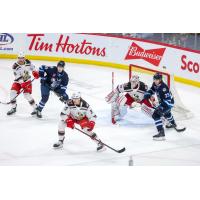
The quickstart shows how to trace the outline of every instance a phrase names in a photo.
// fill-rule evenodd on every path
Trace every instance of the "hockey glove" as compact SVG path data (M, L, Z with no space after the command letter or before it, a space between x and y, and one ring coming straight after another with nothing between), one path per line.
M31 83L29 82L25 82L21 83L21 88L24 89Z
M94 129L95 123L94 121L89 121L87 127L88 127L88 131L92 131Z
M38 79L39 77L39 72L37 71L33 71L32 73L35 79Z
M59 100L64 103L69 99L68 96L69 95L63 94L64 95L60 96Z
M151 98L151 94L147 92L144 94L144 99L148 99L147 100Z
M65 121L68 128L74 129L74 120L71 118L67 118L69 119L65 119L67 120Z

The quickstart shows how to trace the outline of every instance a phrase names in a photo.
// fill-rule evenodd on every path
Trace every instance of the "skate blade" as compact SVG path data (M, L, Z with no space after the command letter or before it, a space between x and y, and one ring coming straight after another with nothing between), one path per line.
M63 146L59 146L61 147L53 147L53 149L58 150L62 150L63 148Z
M161 137L157 138L153 138L154 141L165 141L166 140L165 137Z

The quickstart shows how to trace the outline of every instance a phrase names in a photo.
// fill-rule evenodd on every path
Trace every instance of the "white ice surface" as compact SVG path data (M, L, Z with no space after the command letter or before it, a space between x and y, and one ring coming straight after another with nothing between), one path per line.
M200 165L200 108L199 104L200 100L200 89L176 83L176 86L184 104L195 114L193 119L178 122L188 128L184 133L178 133L173 130L166 131L166 141L162 142L156 142L152 140L152 136L157 132L151 120L138 111L130 110L124 120L118 125L112 125L110 119L110 105L106 104L104 98L111 89L111 72L114 71L117 78L116 83L122 83L128 80L128 72L125 70L121 70L91 66L72 64L67 64L66 70L70 78L68 89L69 96L74 91L81 91L83 98L87 100L97 114L98 118L95 131L103 141L116 148L126 147L126 152L122 154L118 154L108 149L100 153L95 152L96 144L84 135L76 131L66 129L66 138L63 150L56 150L52 149L52 144L57 141L57 127L59 118L59 114L63 107L63 105L53 93L50 98L43 112L44 118L40 120L30 116L32 109L23 97L23 95L19 95L17 113L13 116L7 116L6 113L10 107L5 105L0 104L0 165L79 165L83 166L88 165L100 165L105 166L116 165L128 165L129 156L133 154L134 165ZM0 60L0 101L9 101L9 92L13 79L11 67L14 60ZM40 101L40 85L38 80L33 83L33 96L37 102ZM32 61L38 67L42 64L55 64L52 62Z

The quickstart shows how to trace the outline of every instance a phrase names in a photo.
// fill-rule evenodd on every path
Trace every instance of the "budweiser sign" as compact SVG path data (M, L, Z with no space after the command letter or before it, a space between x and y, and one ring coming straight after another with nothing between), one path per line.
M159 65L164 53L166 48L151 49L147 50L146 50L142 48L134 42L133 42L129 49L129 50L125 58L125 60L136 59L142 59L156 66L158 66Z

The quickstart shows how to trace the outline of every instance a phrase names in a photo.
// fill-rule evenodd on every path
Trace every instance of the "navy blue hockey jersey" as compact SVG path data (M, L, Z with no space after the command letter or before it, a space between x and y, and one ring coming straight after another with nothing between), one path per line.
M39 69L39 74L41 78L42 79L44 80L46 84L47 84L54 90L60 90L64 93L66 91L67 87L69 81L68 74L64 71L61 73L58 72L56 66L50 67L51 66L42 65Z

